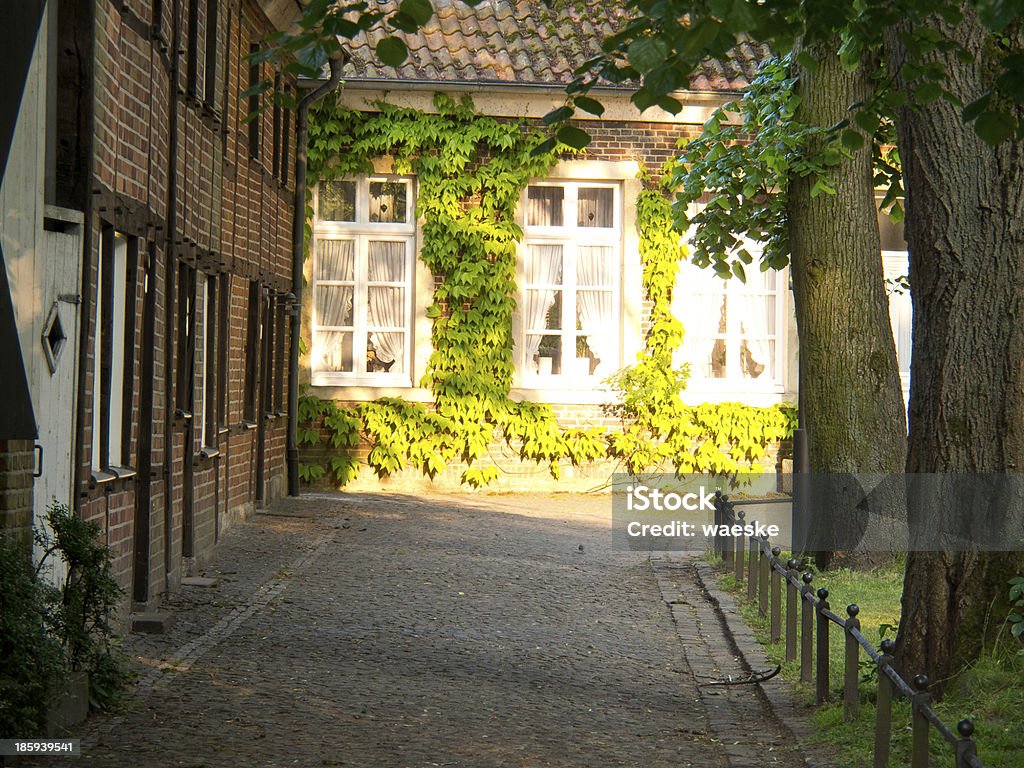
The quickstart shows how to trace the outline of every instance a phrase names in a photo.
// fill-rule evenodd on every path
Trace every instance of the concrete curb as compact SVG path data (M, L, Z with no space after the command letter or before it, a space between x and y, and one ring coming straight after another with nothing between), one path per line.
M827 747L808 743L815 734L811 721L815 708L800 699L788 684L777 677L768 683L757 685L758 690L774 717L792 736L804 753L808 768L836 768L840 765L837 756L824 753ZM772 669L777 665L768 659L764 647L756 638L753 631L742 618L736 598L718 586L718 577L725 573L708 563L693 561L698 583L714 606L722 621L726 634L749 671Z

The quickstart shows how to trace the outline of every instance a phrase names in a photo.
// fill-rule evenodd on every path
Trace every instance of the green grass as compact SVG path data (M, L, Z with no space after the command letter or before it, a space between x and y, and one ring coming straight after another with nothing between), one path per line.
M1003 647L975 663L951 687L944 700L932 706L941 719L953 730L960 719L968 716L974 723L978 755L988 768L1016 768L1024 763L1024 656L1017 652L1020 646L1004 632ZM830 693L832 702L818 708L814 719L817 741L828 751L842 755L841 764L853 768L871 767L876 711L877 674L865 653L861 652L860 714L853 722L845 722L842 701L844 665L844 634L840 626L830 625ZM893 637L899 617L904 563L896 562L865 572L838 570L815 575L814 588L826 586L832 611L845 618L847 604L857 603L863 635L877 648L883 637ZM785 642L769 644L769 619L760 615L755 604L746 603L746 582L738 582L732 572L720 575L721 587L738 595L741 612L767 650L769 658L783 666L782 676L794 685L800 697L813 703L815 692L813 684L800 684L799 641L797 662L785 663ZM890 766L909 765L911 710L907 702L897 699L893 708ZM932 728L930 745L932 765L936 768L955 768L953 749ZM782 603L784 639L786 602L784 594Z

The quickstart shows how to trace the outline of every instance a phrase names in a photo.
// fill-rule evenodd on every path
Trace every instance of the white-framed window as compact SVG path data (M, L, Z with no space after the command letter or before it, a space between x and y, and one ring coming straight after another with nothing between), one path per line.
M522 197L524 236L520 262L519 342L517 352L517 364L523 384L537 386L575 386L592 387L621 367L621 329L622 195L620 183L549 180L529 184Z
M124 435L125 419L124 407L126 370L125 363L127 332L125 309L128 289L127 273L129 250L129 238L108 225L101 227L99 254L99 264L94 317L93 396L92 439L92 469L99 470L126 464Z
M682 261L673 300L673 311L684 327L684 340L676 355L676 363L690 363L690 387L724 390L782 392L785 381L785 344L787 336L787 318L788 270L770 270L763 272L759 269L760 252L755 244L747 242L746 247L754 260L745 270L745 283L736 278L721 280L710 268L702 269L686 261Z
M312 334L311 359L313 384L354 383L411 386L412 290L414 275L415 228L413 179L403 176L364 176L351 179L320 182L316 189L312 268Z

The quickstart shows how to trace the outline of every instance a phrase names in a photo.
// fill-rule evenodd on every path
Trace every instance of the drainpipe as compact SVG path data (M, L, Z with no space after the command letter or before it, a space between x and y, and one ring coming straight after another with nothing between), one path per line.
M96 72L96 38L95 9L89 4L79 3L71 15L76 30L88 29L85 42L75 35L80 66L77 71L83 79L79 102L81 106L76 167L75 171L82 174L68 204L72 208L80 206L84 214L82 233L82 278L79 311L79 355L76 388L73 487L72 508L81 515L82 499L88 488L90 470L84 467L86 406L88 391L85 378L91 369L87 353L95 306L94 287L92 282L93 248L95 206L92 191L96 163L94 138L96 125L94 104ZM92 397L87 400L91 408ZM85 163L79 161L84 155ZM58 15L58 26L62 19Z
M329 58L330 78L301 99L298 105L296 121L296 153L292 267L294 300L291 308L289 364L287 450L288 478L288 492L290 496L299 496L299 463L297 439L299 349L302 313L303 255L305 224L308 128L308 113L313 103L337 87L341 79L342 53L336 53Z

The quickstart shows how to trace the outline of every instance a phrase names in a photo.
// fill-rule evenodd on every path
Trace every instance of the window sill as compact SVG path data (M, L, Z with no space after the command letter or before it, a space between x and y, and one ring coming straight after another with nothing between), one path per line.
M511 395L512 399L557 404L571 404L601 406L618 402L618 394L596 380L589 383L577 381L563 384L556 382L528 382L514 385Z
M200 458L206 460L218 457L222 454L219 449L211 447L206 447L204 446L201 450L199 454Z
M100 487L115 481L123 479L129 479L134 477L138 474L135 469L128 467L114 466L110 466L103 469L93 469L90 477L89 488L95 488Z
M311 376L311 384L315 387L356 387L379 388L413 388L411 377L403 375L361 375L315 372Z

